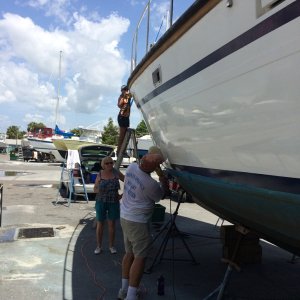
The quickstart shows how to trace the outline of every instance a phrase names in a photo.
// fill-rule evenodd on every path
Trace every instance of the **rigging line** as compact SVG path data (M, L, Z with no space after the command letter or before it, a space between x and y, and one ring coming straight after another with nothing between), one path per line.
M161 22L157 35L155 39L154 43L156 43L161 29L163 24L166 17L166 16L165 14Z

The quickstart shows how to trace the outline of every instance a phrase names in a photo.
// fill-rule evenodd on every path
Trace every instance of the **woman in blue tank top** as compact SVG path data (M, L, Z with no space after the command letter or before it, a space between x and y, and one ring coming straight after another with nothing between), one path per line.
M115 235L115 221L120 218L120 206L119 201L120 197L118 191L120 188L119 180L124 181L124 175L119 171L113 168L113 161L111 157L106 157L102 159L101 164L102 169L97 176L94 186L94 192L96 192L96 199L95 205L97 226L96 229L96 234L97 246L94 252L96 254L102 253L102 242L105 220L107 219L108 223L109 239L109 248L111 253L113 254L117 253L116 249L114 245Z

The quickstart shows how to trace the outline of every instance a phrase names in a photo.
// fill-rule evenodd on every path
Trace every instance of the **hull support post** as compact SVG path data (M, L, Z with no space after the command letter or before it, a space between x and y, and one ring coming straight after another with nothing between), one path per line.
M231 274L234 268L238 271L240 271L241 270L239 266L235 261L243 238L250 231L244 227L240 226L236 226L236 231L240 232L236 241L233 253L231 257L231 259L224 259L223 257L222 261L227 263L228 265L223 280L219 286L212 292L206 297L205 296L204 300L208 300L209 299L216 294L218 294L216 300L221 300L223 297L224 291L229 280Z

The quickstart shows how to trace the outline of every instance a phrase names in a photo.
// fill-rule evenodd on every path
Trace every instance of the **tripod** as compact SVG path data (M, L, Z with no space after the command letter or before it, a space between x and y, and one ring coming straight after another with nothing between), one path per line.
M177 205L175 210L171 216L170 220L166 223L160 231L153 240L152 245L157 239L164 231L166 229L168 230L167 231L164 237L156 255L151 265L145 272L146 273L151 273L154 266L157 261L161 262L162 259L168 260L187 261L193 261L194 264L198 264L197 263L194 257L185 240L183 235L179 230L175 223L179 208L183 198L185 191L181 190L179 193ZM172 243L172 252L173 256L171 259L165 258L164 257L164 253L168 242L170 237L175 234L178 235L183 243L191 258L192 259L174 259L174 240Z

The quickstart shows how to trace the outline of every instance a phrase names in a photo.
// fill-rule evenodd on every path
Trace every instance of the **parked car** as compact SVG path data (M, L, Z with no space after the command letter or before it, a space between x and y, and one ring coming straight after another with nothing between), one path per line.
M136 161L136 158L128 155L128 153L124 153L123 155L123 159L121 165L121 167L128 167L131 163ZM115 149L111 156L114 162L118 161L117 160L117 154Z
M94 191L93 191L95 179L101 168L101 162L104 157L112 155L115 147L113 146L101 144L95 145L83 146L77 149L78 153L80 162L80 167L79 165L72 170L74 183L73 182L74 192L74 198L79 195L84 196L83 177L85 184L86 192L90 195L89 199L93 201L94 195ZM70 187L68 182L63 181L61 187L61 195L67 197L69 196ZM65 174L64 177L66 178L69 174ZM69 173L66 169L65 173Z

